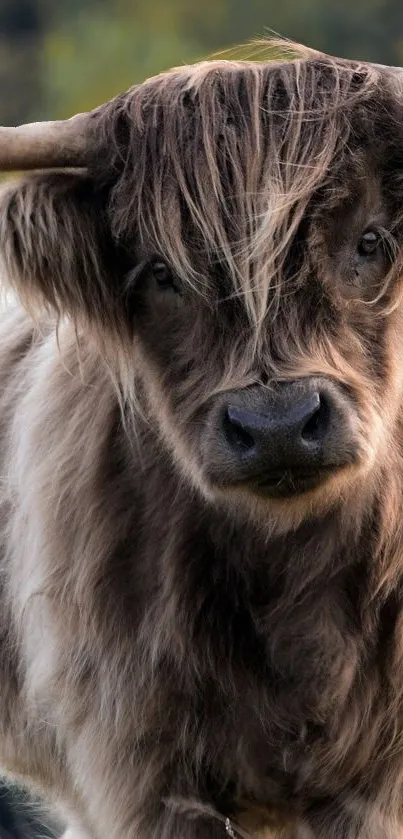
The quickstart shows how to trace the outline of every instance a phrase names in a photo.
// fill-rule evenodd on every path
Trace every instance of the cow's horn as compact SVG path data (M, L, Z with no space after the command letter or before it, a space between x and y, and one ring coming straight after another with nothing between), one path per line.
M0 127L0 171L10 171L64 167L86 167L94 155L95 139L94 132L96 120L95 111L87 114L78 114L67 120L31 123L15 127Z

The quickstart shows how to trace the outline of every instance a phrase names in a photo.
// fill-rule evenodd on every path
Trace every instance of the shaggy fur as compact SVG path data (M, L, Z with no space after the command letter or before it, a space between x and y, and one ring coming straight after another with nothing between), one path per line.
M0 582L0 759L8 771L31 781L71 814L72 823L95 839L223 839L227 835L257 835L266 826L283 839L396 839L403 821L403 346L402 267L403 221L403 99L393 75L378 68L309 55L282 63L212 62L173 71L142 84L98 110L99 153L90 172L43 174L4 189L0 204L0 240L5 278L37 321L18 307L2 320L0 334L1 539ZM314 490L283 499L262 498L248 486L232 486L219 453L217 417L230 393L273 394L282 382L314 376L332 383L344 399L357 441L355 456ZM359 252L362 234L376 227L381 245L369 256ZM165 282L158 280L155 259L171 267Z

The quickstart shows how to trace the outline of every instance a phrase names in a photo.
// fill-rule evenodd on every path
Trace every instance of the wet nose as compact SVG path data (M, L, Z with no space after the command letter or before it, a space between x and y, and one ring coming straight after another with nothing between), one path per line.
M250 410L240 405L230 405L226 407L223 423L223 429L227 444L234 454L254 467L264 469L268 474L296 470L309 473L320 467L324 460L327 434L330 425L332 406L330 397L317 389L305 388L302 392L291 389L287 393L287 386L283 386L280 399L271 400L267 407L260 405L258 410Z

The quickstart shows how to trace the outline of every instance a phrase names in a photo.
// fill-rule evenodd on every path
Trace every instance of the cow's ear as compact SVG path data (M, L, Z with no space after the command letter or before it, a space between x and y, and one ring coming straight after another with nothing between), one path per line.
M35 176L5 187L0 196L0 256L4 274L3 281L11 286L27 309L34 315L44 307L54 311L58 316L68 315L77 323L84 321L106 327L117 317L121 296L121 279L119 262L106 219L106 199L88 176L76 173L51 172Z

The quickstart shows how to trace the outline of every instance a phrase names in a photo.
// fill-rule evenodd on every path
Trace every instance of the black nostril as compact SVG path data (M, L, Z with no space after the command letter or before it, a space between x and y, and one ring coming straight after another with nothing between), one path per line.
M301 436L304 441L309 443L313 442L317 442L322 439L328 427L330 414L330 409L323 395L318 393L314 395L317 397L317 404L313 409L309 418L303 427L301 432Z
M255 445L255 441L250 433L247 432L243 427L241 420L236 417L235 413L230 408L225 411L223 419L223 430L226 438L231 447L240 451L250 451Z

